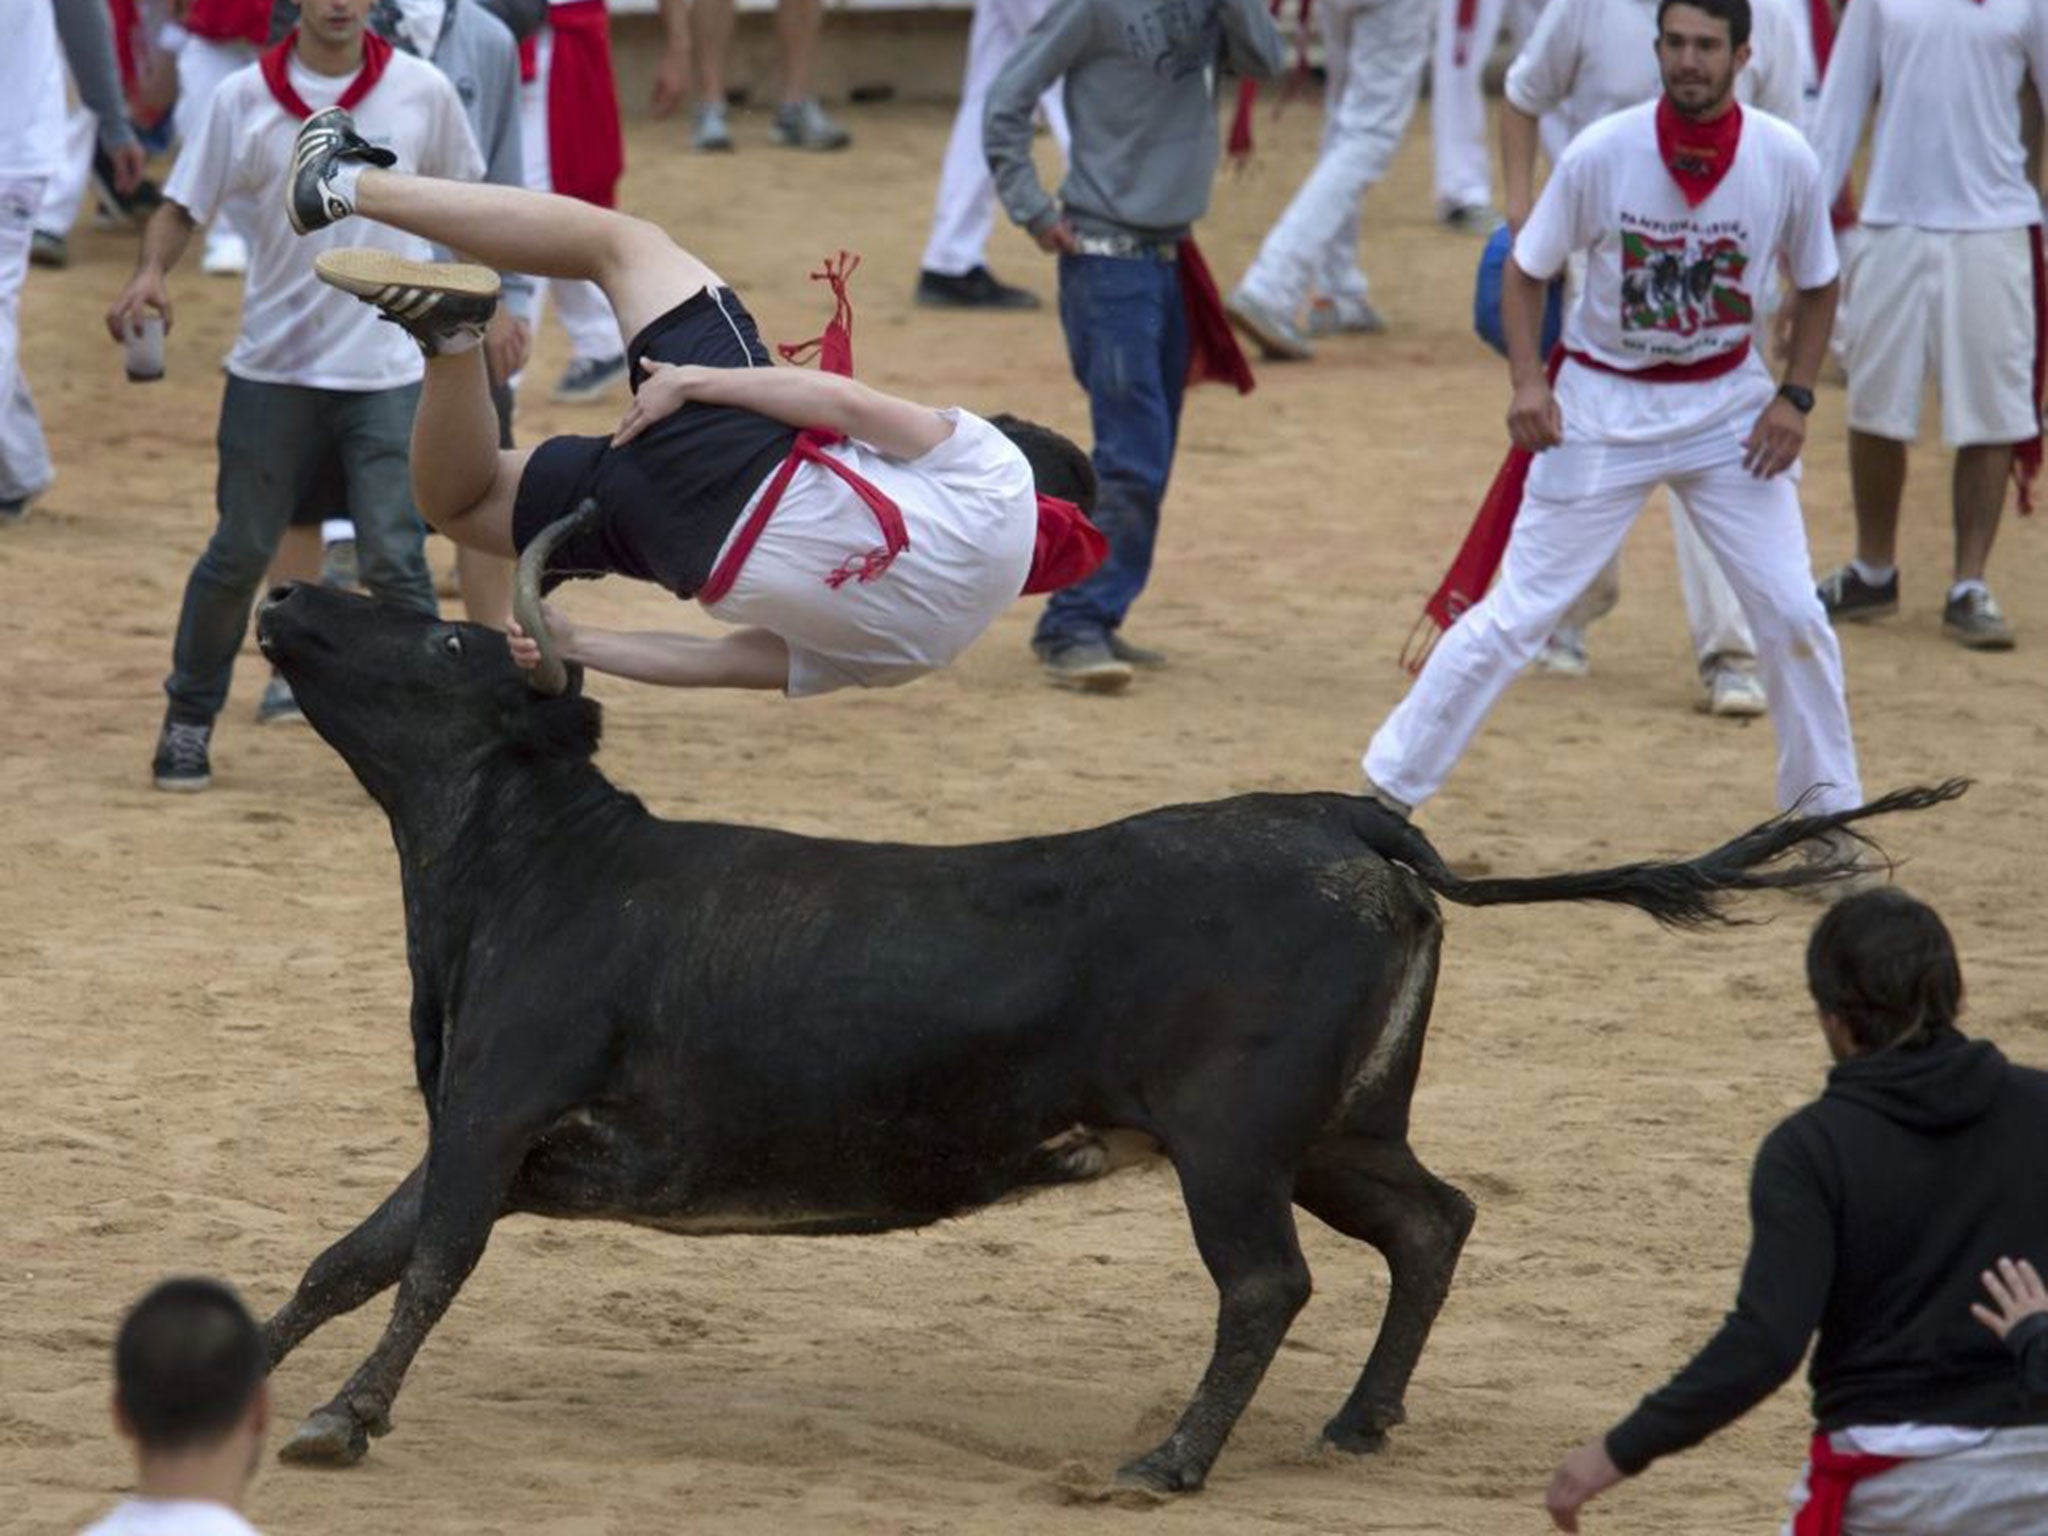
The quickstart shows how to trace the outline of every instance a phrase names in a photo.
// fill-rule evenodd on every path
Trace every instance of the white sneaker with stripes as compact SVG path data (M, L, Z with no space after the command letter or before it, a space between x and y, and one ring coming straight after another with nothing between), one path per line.
M376 249L348 248L320 253L314 263L319 279L376 307L384 318L408 331L428 357L464 351L480 343L497 303L500 281L496 272L482 266L414 260Z

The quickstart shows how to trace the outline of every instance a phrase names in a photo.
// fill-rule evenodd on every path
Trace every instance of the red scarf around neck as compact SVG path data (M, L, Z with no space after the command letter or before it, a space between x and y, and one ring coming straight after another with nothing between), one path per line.
M273 97L284 111L302 121L313 116L313 109L304 102L290 82L288 66L299 35L295 27L276 44L262 53L259 59L261 74ZM363 37L363 64L336 104L344 110L352 109L368 95L381 78L394 51L392 44L367 30Z
M1696 208L1712 193L1734 163L1741 136L1742 112L1740 105L1732 102L1728 111L1709 122L1696 121L1680 114L1665 96L1659 99L1656 109L1656 130L1660 155L1690 207Z

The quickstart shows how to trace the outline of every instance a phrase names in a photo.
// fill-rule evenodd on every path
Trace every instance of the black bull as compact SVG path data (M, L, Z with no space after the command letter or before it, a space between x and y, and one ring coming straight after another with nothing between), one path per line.
M862 1233L921 1225L1160 1152L1177 1170L1196 1243L1220 1293L1214 1353L1190 1404L1166 1440L1122 1469L1121 1479L1164 1491L1198 1488L1311 1289L1292 1206L1382 1251L1392 1274L1384 1319L1362 1376L1323 1434L1351 1451L1377 1448L1392 1425L1475 1213L1470 1200L1419 1164L1406 1135L1441 946L1437 894L1465 904L1598 900L1628 903L1672 924L1708 921L1722 892L1830 879L1826 862L1762 867L1806 839L1876 812L1929 805L1960 787L1905 792L1843 815L1770 822L1700 859L1526 880L1460 880L1419 833L1370 802L1334 794L1258 795L1155 811L1086 832L959 848L855 843L656 818L594 768L600 708L583 697L532 694L494 632L297 587L266 605L258 633L310 719L389 815L402 867L416 1072L431 1123L427 1156L369 1218L320 1256L264 1332L272 1365L326 1321L398 1285L389 1326L364 1364L283 1448L288 1460L349 1463L385 1430L404 1371L509 1212L621 1220L688 1233Z

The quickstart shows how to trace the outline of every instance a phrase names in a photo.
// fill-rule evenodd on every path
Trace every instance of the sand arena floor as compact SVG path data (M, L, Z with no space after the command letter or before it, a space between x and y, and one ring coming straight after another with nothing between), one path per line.
M1168 1174L1137 1172L922 1232L864 1240L685 1239L625 1228L510 1220L412 1371L392 1436L346 1474L267 1469L251 1513L272 1532L1053 1531L1532 1533L1554 1457L1613 1418L1703 1340L1727 1302L1744 1249L1746 1164L1761 1132L1816 1090L1824 1065L1798 973L1810 908L1757 902L1761 926L1679 938L1621 911L1454 909L1415 1135L1422 1156L1479 1201L1479 1222L1390 1450L1360 1463L1313 1448L1368 1349L1386 1283L1379 1256L1303 1218L1318 1290L1202 1495L1146 1516L1088 1501L1104 1473L1162 1433L1206 1359L1214 1307ZM154 793L146 774L180 590L211 525L212 436L235 285L179 271L169 384L128 386L98 319L132 262L131 238L84 230L71 269L30 279L25 353L63 476L24 527L0 531L0 851L9 913L0 928L0 1529L69 1530L110 1500L129 1472L107 1425L107 1345L123 1305L163 1271L218 1271L263 1311L416 1160L425 1123L411 1083L396 865L383 819L310 730L252 724L261 665L248 651L216 741L216 788L194 799ZM1422 132L1370 204L1364 248L1392 333L1330 345L1314 366L1267 370L1250 400L1204 389L1191 402L1154 585L1129 627L1175 663L1116 701L1063 696L1035 674L1023 605L952 671L900 692L791 705L772 697L688 697L599 680L610 714L604 768L661 812L864 837L963 841L1083 826L1161 803L1248 790L1349 787L1363 740L1404 687L1393 657L1499 459L1505 375L1466 331L1473 242L1432 227ZM2047 853L2048 537L2010 523L1993 572L2023 637L2011 656L1967 655L1938 634L1948 476L1933 451L1917 461L1906 520L1906 613L1844 637L1869 787L1975 774L1966 802L1889 829L1910 885L1940 904L1963 944L1975 1023L2025 1060L2048 1061L2048 970L2033 905ZM1016 410L1086 432L1052 314L952 317L908 304L947 117L935 109L856 110L854 152L815 160L772 151L752 114L733 158L689 158L677 129L634 128L626 199L708 254L782 340L814 334L826 305L803 275L827 249L860 250L858 359L872 382L928 400ZM1771 811L1771 731L1697 716L1667 532L1652 515L1631 540L1622 608L1596 632L1593 678L1519 684L1424 823L1453 861L1506 874L1699 851ZM1791 1387L1730 1433L1596 1505L1589 1530L1694 1536L1773 1529L1804 1438L1803 1393ZM1318 121L1306 106L1269 128L1257 167L1219 186L1205 244L1227 284L1305 169ZM326 1399L383 1325L381 1301L313 1338L273 1382L287 1423ZM1841 393L1827 389L1815 417L1806 502L1822 561L1848 548ZM604 621L699 623L661 593L616 582L574 589L571 610ZM552 408L533 390L522 433L606 430L620 407ZM1052 294L1047 265L1011 231L994 244L998 271ZM564 360L551 327L534 372L543 384Z

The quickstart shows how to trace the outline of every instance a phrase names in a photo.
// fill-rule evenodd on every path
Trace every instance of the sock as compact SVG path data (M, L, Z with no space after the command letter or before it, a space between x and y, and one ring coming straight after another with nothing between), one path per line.
M341 542L352 541L355 537L355 529L352 520L348 518L329 518L322 521L321 528L323 547Z
M1971 593L1982 593L1988 595L1989 590L1985 580L1972 578L1956 581L1948 591L1947 601L1953 603Z
M1851 560L1850 565L1862 581L1873 586L1884 586L1893 581L1897 574L1896 564L1880 566L1866 563L1861 558Z
M481 346L484 338L481 325L465 323L433 333L431 340L421 339L422 350L430 357L457 356Z
M356 211L356 196L359 178L363 165L350 161L341 161L332 167L321 180L323 190L344 204L351 215Z

